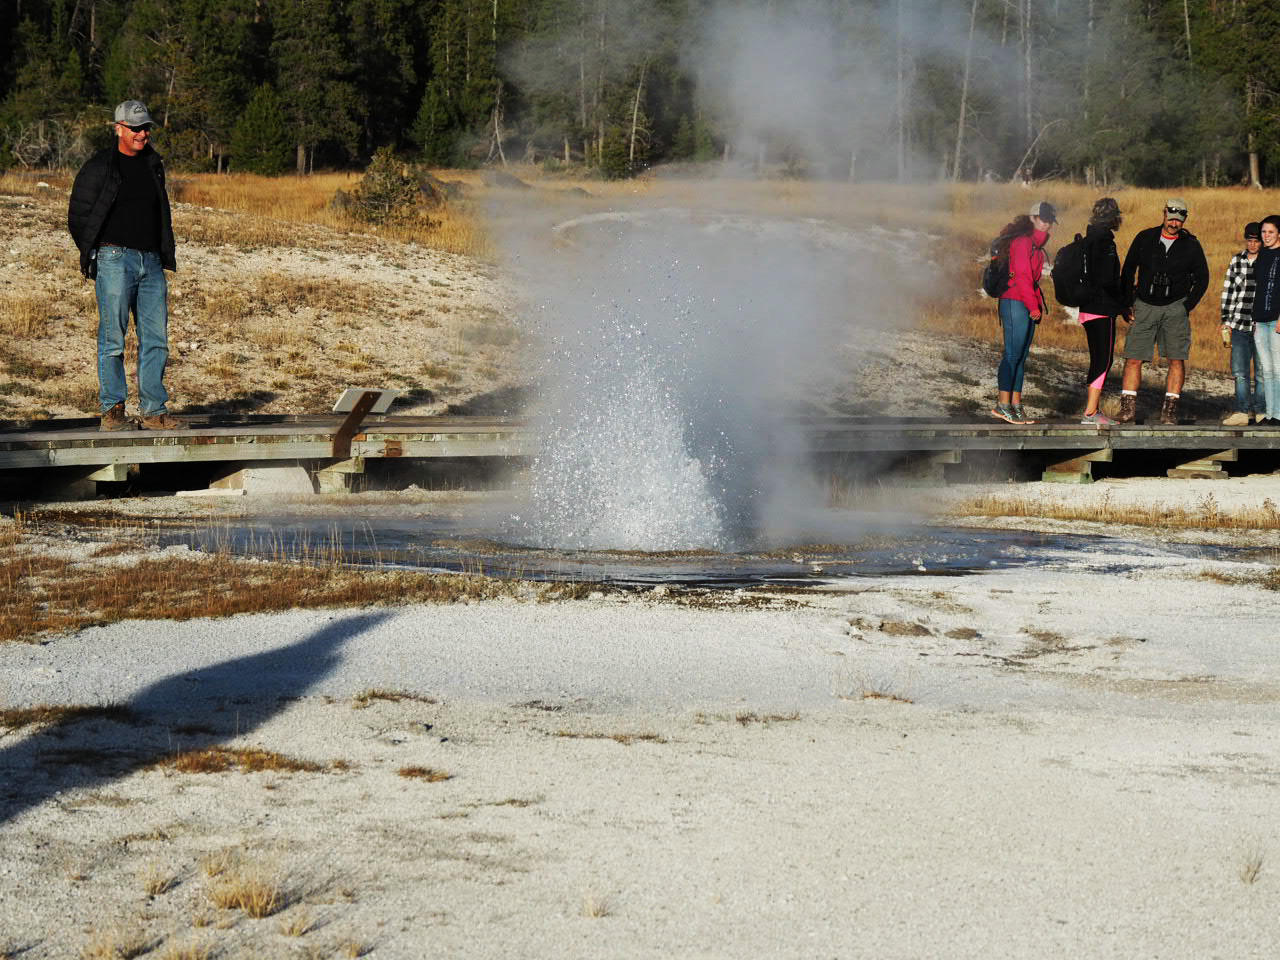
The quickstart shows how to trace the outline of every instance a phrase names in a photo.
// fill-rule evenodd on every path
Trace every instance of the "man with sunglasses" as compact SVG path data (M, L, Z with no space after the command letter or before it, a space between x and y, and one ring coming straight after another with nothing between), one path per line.
M94 281L99 314L97 342L101 431L129 430L134 425L125 412L127 388L124 364L125 340L131 313L134 317L138 346L137 374L140 423L145 430L185 430L186 423L168 414L163 378L168 356L166 270L176 270L175 246L162 159L150 146L150 132L155 123L143 103L128 99L117 106L114 113L115 143L90 157L75 177L68 209L68 228L79 249L81 273Z
M1159 419L1161 424L1178 424L1177 409L1191 343L1190 314L1206 292L1209 281L1208 264L1198 239L1183 227L1188 215L1187 205L1183 199L1171 198L1165 204L1162 224L1139 232L1131 243L1122 268L1121 291L1131 309L1131 325L1126 336L1119 424L1135 421L1137 394L1141 381L1142 364L1153 360L1156 346L1168 366L1165 395Z

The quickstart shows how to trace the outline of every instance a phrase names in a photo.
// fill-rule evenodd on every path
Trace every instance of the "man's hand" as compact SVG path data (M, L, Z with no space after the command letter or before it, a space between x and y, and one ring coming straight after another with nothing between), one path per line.
M1030 318L1034 323L1039 323L1041 319L1041 315L1038 311L1030 314ZM1280 327L1280 325L1276 326Z

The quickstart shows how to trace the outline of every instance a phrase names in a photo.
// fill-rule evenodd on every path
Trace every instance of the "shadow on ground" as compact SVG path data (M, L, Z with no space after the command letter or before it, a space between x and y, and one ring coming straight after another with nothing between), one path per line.
M288 646L172 675L149 686L103 716L68 720L20 737L24 738L0 751L0 825L68 790L91 788L124 778L179 751L214 746L257 729L332 673L340 662L343 643L387 620L391 613L348 615Z

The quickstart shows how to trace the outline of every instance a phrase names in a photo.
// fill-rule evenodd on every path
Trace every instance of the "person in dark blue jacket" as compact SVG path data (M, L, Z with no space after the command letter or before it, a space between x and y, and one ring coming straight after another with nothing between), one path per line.
M1277 320L1280 316L1280 214L1264 217L1261 223L1262 248L1254 262L1254 278L1255 288L1252 314L1259 372L1258 378L1262 383L1265 402L1264 416L1257 421L1261 424L1280 425L1280 343L1277 338Z

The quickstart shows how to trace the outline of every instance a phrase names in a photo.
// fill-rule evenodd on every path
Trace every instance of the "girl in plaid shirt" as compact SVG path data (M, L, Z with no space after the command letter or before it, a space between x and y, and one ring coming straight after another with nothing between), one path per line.
M1243 426L1249 423L1250 413L1263 414L1263 400L1256 381L1257 357L1253 334L1252 310L1255 288L1253 265L1261 246L1261 224L1252 221L1244 227L1245 249L1233 256L1226 272L1221 298L1221 318L1224 343L1231 348L1231 368L1235 383L1235 410L1221 422L1228 426Z

